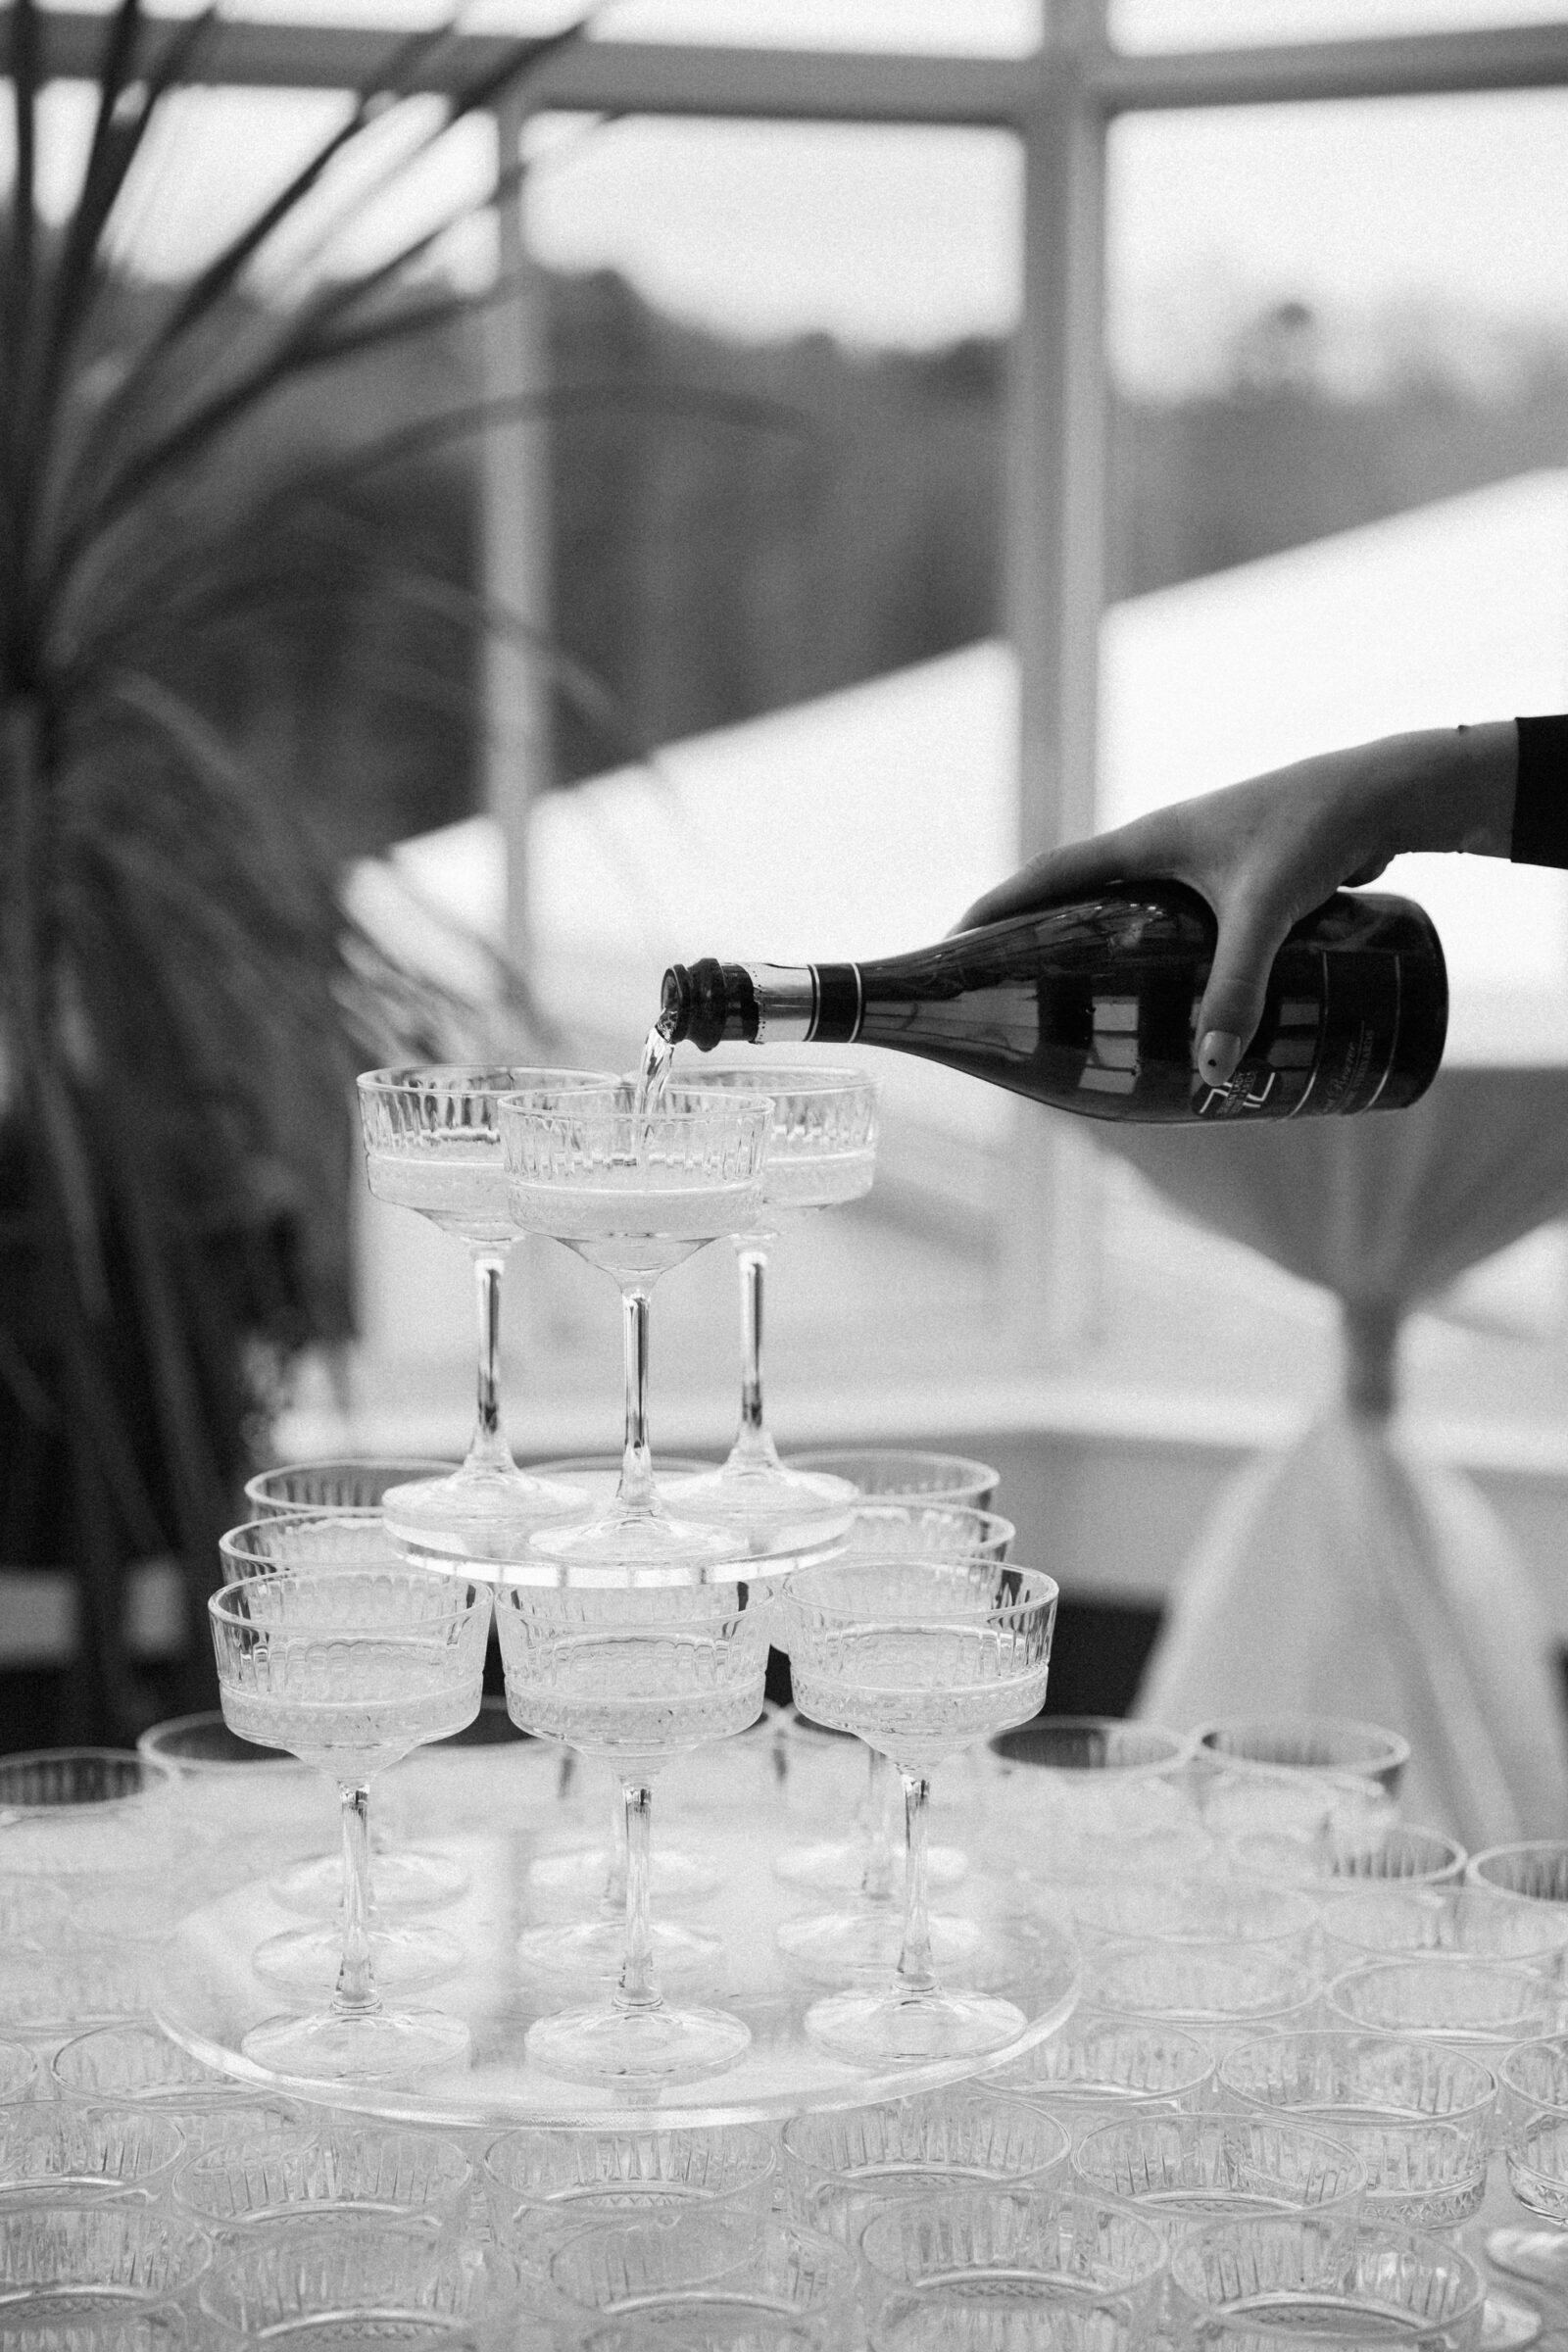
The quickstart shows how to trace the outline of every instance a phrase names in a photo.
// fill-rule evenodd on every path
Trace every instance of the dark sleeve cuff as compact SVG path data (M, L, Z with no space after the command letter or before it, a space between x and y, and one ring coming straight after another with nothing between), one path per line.
M1515 862L1568 869L1568 715L1518 716L1518 772L1510 858Z

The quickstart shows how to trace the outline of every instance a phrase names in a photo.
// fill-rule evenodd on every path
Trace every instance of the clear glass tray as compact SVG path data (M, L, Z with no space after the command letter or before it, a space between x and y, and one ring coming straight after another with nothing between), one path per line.
M574 1916L572 1904L534 1896L529 1866L576 1840L609 1843L609 1779L534 1742L432 1751L388 1776L386 1811L404 1837L450 1855L467 1870L466 1893L431 1918L457 1936L466 1955L462 1971L414 1997L463 2016L472 2034L469 2065L399 2085L310 2082L266 2072L240 2054L246 2032L286 2004L250 1967L261 1938L301 1924L262 1880L220 1895L189 1914L163 1950L154 1998L159 2022L190 2053L240 2081L385 2118L470 2128L657 2115L670 2124L771 2119L809 2109L858 2104L966 2079L1048 2037L1069 2016L1077 1994L1077 1954L1067 1937L1020 1905L1016 1891L973 1859L959 1882L935 1895L938 1911L976 1922L983 1947L953 1977L1011 1998L1029 2021L1017 2040L990 2057L863 2070L828 2054L804 2034L805 2012L826 1987L802 1976L775 1946L776 1926L844 1899L785 1884L772 1869L780 1849L849 1823L858 1797L865 1758L853 1742L813 1743L809 1753L764 1727L671 1770L655 1791L654 1915L712 1929L722 1937L721 1953L667 1980L667 1994L728 2009L751 2026L751 2048L728 2073L646 2094L551 2079L527 2061L522 2037L534 2018L592 1996L599 1987L525 1975L514 1948L521 1929ZM660 1901L660 1855L677 1851L711 1864L719 1885L708 1899ZM972 1807L983 1779L957 1764L934 1835L980 1828Z

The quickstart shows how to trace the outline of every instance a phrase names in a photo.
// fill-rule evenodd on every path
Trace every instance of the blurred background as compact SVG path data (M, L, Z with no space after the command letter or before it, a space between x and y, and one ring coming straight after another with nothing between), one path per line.
M508 296L298 384L252 430L323 455L373 429L404 450L360 485L376 537L192 661L185 685L330 874L362 940L441 1000L444 1042L508 1056L630 1065L671 959L865 957L926 943L1026 853L1339 742L1568 705L1568 12L1530 0L618 0L518 92L454 128L318 253L299 238L267 255L247 299L364 268L450 213L464 215L401 274L416 289ZM769 1415L781 1442L943 1444L998 1462L1019 1551L1063 1586L1053 1706L1117 1712L1131 1704L1169 1592L1234 1473L1295 1438L1343 1378L1335 1296L1177 1212L1073 1124L916 1062L880 1055L885 1134L873 1195L784 1237L769 1297ZM367 1196L349 1145L288 1213L342 1262L337 1304L274 1338L243 1417L248 1454L462 1449L472 1403L468 1284L459 1246ZM1471 1474L1524 1557L1556 1643L1568 1642L1568 1249L1551 1217L1409 1314L1399 1355L1400 1424L1418 1450ZM232 10L224 71L169 99L116 254L127 306L156 309L275 192L345 112L344 87L422 8L285 1ZM0 1742L17 1748L197 1692L184 1576L155 1544L124 1542L120 1587L84 1592L59 1524L21 1494L15 1474L0 1609ZM1453 987L1450 1061L1499 1067L1568 1061L1568 878L1451 858L1392 872L1438 919ZM520 1456L611 1448L620 1438L614 1293L565 1251L530 1243L509 1276L509 1423ZM714 1249L662 1285L655 1327L655 1448L721 1448L731 1433L737 1369L733 1265ZM77 73L49 86L39 201L64 215L90 135L92 93ZM129 1679L83 1701L72 1654L120 1606ZM504 0L463 18L472 36L559 28L566 12ZM420 441L423 420L489 398L504 404L486 435ZM471 627L460 598L481 594L523 619L509 635ZM412 564L455 593L414 604L392 590Z

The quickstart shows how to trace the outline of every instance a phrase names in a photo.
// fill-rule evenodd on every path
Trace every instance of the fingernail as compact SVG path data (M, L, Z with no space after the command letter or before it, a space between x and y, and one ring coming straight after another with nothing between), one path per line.
M1199 1046L1198 1064L1200 1075L1208 1084L1216 1086L1225 1084L1231 1077L1241 1056L1242 1042L1238 1034L1213 1030L1204 1034Z

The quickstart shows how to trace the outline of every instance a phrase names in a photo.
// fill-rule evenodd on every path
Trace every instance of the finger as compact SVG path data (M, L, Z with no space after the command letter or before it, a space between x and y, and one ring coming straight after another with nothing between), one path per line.
M1215 955L1199 1016L1196 1059L1199 1074L1208 1085L1223 1085L1231 1076L1254 1035L1262 1013L1270 968L1290 927L1290 914L1267 900L1239 894L1221 907Z
M1036 858L973 903L954 928L957 932L1091 893L1138 873L1153 872L1147 847L1134 838L1143 828L1130 826L1076 842Z

